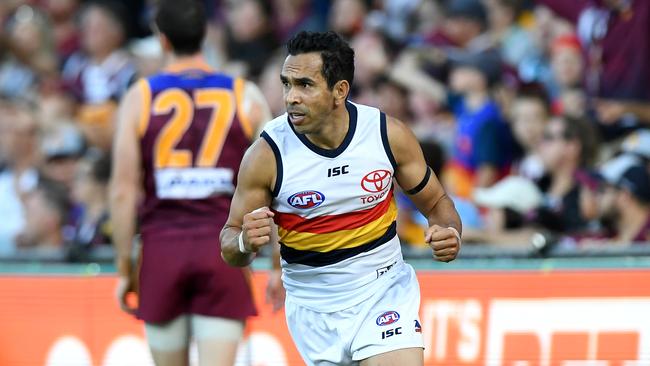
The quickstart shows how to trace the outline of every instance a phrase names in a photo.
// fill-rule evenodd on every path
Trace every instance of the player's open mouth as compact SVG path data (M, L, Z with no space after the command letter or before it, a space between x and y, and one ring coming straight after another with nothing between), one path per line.
M305 114L296 112L291 112L290 114L289 112L289 117L290 121L294 124L300 124L304 121L305 117Z

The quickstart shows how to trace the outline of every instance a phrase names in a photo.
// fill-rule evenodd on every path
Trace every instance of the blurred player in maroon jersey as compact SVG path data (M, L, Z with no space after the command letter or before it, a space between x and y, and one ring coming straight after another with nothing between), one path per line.
M192 0L161 0L155 19L159 41L169 57L166 69L133 85L121 102L113 148L114 171L111 181L111 207L119 282L116 295L123 310L145 321L148 340L156 365L188 365L188 342L192 335L198 344L200 365L233 365L246 317L256 314L245 272L225 264L220 256L219 233L227 218L240 162L253 136L261 123L270 119L269 108L255 84L215 72L204 61L200 50L206 27L206 15L199 2ZM136 208L139 204L138 222L143 244L139 277L137 309L126 302L127 294L135 292L134 269L130 261L131 245L136 229Z

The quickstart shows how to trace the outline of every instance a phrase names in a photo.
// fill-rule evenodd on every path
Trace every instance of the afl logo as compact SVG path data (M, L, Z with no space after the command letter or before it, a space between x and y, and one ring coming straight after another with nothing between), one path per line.
M376 170L367 174L362 178L361 183L361 187L366 191L372 193L376 193L381 192L390 187L392 178L391 173L387 170L380 169L382 170Z
M294 194L289 197L287 201L290 205L296 208L301 209L305 209L317 207L323 203L326 197L320 192L316 191L309 191L302 191Z
M388 311L378 316L376 320L376 324L379 326L383 326L392 324L396 322L400 319L400 314L395 311Z

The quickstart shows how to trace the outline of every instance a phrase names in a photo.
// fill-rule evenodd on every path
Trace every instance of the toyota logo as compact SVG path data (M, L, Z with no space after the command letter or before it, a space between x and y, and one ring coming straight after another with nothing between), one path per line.
M380 169L371 172L364 176L361 182L361 187L366 191L372 193L376 193L381 192L390 187L392 177L390 171L386 170Z

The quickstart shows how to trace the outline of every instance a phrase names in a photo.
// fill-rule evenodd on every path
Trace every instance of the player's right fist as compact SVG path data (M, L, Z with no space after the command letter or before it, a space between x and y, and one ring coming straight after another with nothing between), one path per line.
M276 228L273 221L274 213L267 207L261 207L243 216L242 235L241 240L246 251L253 252L257 252L264 246L270 243L277 234L274 232Z

